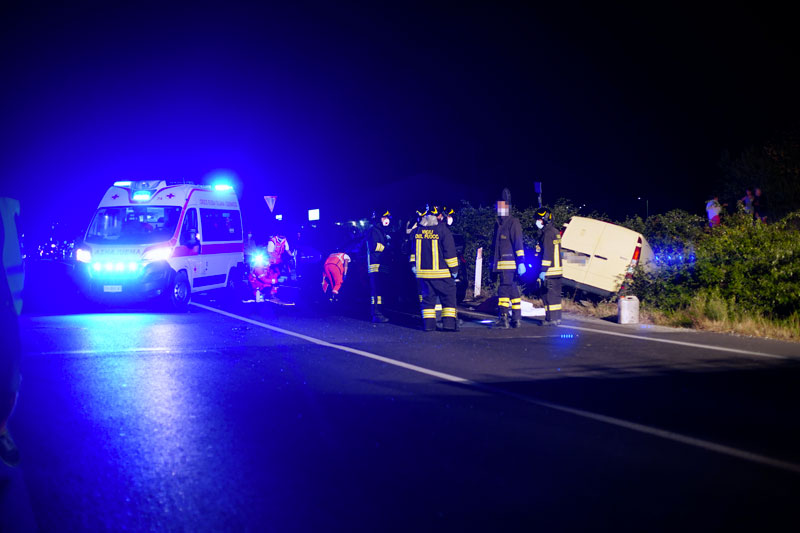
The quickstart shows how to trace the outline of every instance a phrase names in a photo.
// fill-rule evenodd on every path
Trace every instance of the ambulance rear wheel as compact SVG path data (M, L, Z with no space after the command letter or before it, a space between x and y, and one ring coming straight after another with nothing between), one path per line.
M189 302L191 297L191 287L186 272L182 271L176 274L170 288L168 294L168 298L170 306L174 311L183 312L187 311Z

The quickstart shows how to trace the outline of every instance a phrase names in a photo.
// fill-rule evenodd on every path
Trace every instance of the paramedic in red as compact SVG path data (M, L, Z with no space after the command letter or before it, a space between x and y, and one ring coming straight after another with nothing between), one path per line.
M284 254L291 254L288 242L285 236L280 234L271 237L267 247L267 253L269 257L269 263L272 265L276 265L280 266L283 262ZM287 270L289 265L287 263Z
M521 276L525 274L523 239L521 224L517 218L510 216L510 193L508 189L503 189L501 199L497 203L497 219L494 233L493 270L499 278L498 297L498 320L491 326L505 329L509 328L509 310L512 315L511 326L516 328L521 326L521 297L515 276Z
M442 305L442 330L447 331L457 331L456 289L455 278L458 272L458 259L452 234L445 224L439 224L437 219L438 209L433 207L422 217L419 225L413 233L414 249L410 256L411 267L417 278L419 286L424 331L436 331L436 305L438 297Z
M546 207L540 207L535 213L536 217L535 224L542 232L539 245L542 253L541 271L539 278L543 284L542 298L545 306L545 320L544 325L557 325L561 323L561 314L562 308L561 297L563 266L562 268L560 247L561 239L560 232L552 225L552 213Z
M384 279L386 272L386 266L381 267L381 259L389 242L387 232L391 219L391 214L388 209L373 213L373 223L367 233L367 243L368 273L370 282L371 296L372 322L379 323L389 322L380 310L383 304L382 298L384 291Z
M327 294L328 286L332 286L332 292L331 301L336 301L343 282L347 274L348 267L351 259L347 254L343 252L330 254L324 264L323 268L322 291Z

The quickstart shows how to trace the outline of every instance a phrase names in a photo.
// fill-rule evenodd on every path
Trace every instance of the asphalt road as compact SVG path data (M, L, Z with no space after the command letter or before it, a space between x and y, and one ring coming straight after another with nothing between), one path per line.
M19 468L0 467L0 528L4 531L553 531L583 530L666 531L794 531L799 518L800 474L800 347L796 344L651 327L628 326L569 317L561 327L542 327L528 320L520 330L492 331L470 314L459 333L420 332L413 317L394 313L390 324L371 325L362 309L303 309L261 304L226 304L201 296L186 314L155 313L145 308L22 316L23 381L19 402L10 426L23 456Z

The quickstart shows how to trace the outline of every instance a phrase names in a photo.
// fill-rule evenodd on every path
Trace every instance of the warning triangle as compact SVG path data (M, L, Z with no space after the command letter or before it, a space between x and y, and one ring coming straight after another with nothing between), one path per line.
M277 197L275 196L264 196L264 198L267 204L270 211L271 212L273 211L276 201Z

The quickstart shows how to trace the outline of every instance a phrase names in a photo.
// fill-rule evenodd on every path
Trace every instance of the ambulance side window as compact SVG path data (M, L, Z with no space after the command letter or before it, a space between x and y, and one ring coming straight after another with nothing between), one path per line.
M197 217L197 213L195 208L190 208L186 212L181 230L181 245L193 246L197 244L196 239L196 235L198 230Z

